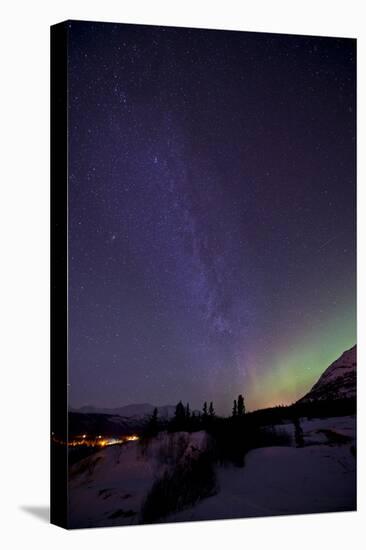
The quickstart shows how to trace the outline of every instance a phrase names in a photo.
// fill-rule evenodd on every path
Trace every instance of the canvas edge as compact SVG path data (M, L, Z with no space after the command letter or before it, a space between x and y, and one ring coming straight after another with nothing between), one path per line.
M50 56L51 60L50 75L51 101L50 119L51 193L51 248L50 252L51 262L51 287L50 294L51 310L50 314L51 328L51 355L50 359L51 371L50 465L50 522L64 528L68 528L68 466L67 445L56 445L52 440L54 433L66 443L68 430L68 398L67 394L68 370L68 293L67 230L68 208L68 186L67 182L68 158L67 130L68 126L67 91L67 24L64 22L50 27Z

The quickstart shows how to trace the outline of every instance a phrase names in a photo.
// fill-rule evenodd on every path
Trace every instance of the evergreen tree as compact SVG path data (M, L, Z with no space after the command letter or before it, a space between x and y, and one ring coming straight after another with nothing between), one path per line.
M214 410L213 403L211 400L209 407L209 414L211 417L215 416L215 412Z
M157 425L158 413L158 409L155 407L153 411L153 413L151 419L151 423L155 425Z
M300 423L299 418L295 417L294 419L295 437L295 442L297 447L303 447L304 445L304 437L302 428Z
M159 430L158 419L158 410L156 407L153 411L152 415L149 420L144 430L144 434L143 434L145 438L148 438L156 436Z
M185 423L186 411L182 401L181 401L176 405L174 422L176 429L178 429L179 430L183 428Z
M235 417L237 416L237 400L234 400L234 403L232 412L232 416Z
M208 414L207 403L205 400L203 407L203 416L206 417L207 417Z
M237 415L239 416L243 416L245 413L245 408L244 399L242 395L241 394L238 396L237 407Z

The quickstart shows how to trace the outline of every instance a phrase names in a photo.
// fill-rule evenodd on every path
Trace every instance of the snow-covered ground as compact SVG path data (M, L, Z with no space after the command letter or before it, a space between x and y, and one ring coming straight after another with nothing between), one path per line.
M106 448L76 463L70 470L69 495L69 519L70 527L87 527L111 525L126 525L139 523L139 512L155 480L160 478L166 469L177 464L206 449L208 442L206 432L196 432L191 434L181 433L167 434L162 432L145 448L138 442L129 442L120 446L114 446Z
M343 417L335 417L309 420L305 418L300 419L300 424L303 431L305 445L324 443L327 443L331 437L330 431L350 439L350 443L355 444L356 434L356 420L355 416L347 416ZM277 426L277 430L283 430L290 435L295 443L294 434L294 427L293 423L288 423Z
M262 516L267 515L354 510L356 503L355 417L340 417L326 419L302 420L301 424L304 434L304 447L271 447L255 449L247 454L244 468L230 467L217 467L218 493L199 502L194 507L166 517L164 521L185 521ZM191 434L159 434L145 451L138 442L131 442L119 447L111 447L103 450L74 465L71 470L69 498L70 502L70 527L139 524L140 509L155 480L160 478L166 469L205 449L208 443L205 432ZM293 434L294 424L284 424L278 428Z
M217 494L200 502L192 509L183 511L166 519L170 521L188 521L231 518L354 510L356 506L356 462L353 450L355 443L356 427L355 416L322 419L304 420L300 424L304 432L305 446L301 448L291 447L271 447L256 449L248 453L244 468L218 468L217 473L220 489ZM294 430L293 423L280 426L291 434ZM334 442L338 433L341 437L342 442Z

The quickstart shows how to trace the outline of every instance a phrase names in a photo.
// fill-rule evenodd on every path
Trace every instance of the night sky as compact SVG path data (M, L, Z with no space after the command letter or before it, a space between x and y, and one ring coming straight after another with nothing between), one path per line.
M114 407L132 403L174 404L181 399L200 409L204 400L213 401L219 413L230 414L234 397L243 392L249 409L294 401L308 390L328 364L356 342L355 157L355 40L345 39L91 23L69 22L69 400L72 407L87 405Z

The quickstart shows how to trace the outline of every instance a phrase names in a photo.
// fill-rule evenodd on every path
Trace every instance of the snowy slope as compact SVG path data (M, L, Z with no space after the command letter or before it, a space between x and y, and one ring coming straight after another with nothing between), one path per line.
M313 420L300 422L304 432L305 444L304 448L288 447L270 447L254 449L247 454L244 468L228 467L217 467L217 474L220 491L215 495L201 501L194 507L166 517L166 521L197 521L201 520L328 512L356 510L356 460L351 448L355 446L356 424L354 416ZM343 436L342 442L333 443L336 435ZM293 425L288 428L293 430Z
M305 443L304 447L271 447L254 449L247 454L244 468L217 465L216 470L218 485L218 494L198 501L196 505L165 517L162 521L188 521L290 514L354 510L356 506L356 466L355 453L356 421L354 416L301 421ZM209 442L206 432L198 432L191 434L180 433L172 434L160 433L145 450L138 442L130 442L123 446L109 447L77 463L71 468L69 494L71 527L78 527L137 524L141 522L141 508L155 480L160 478L171 462L176 464L206 447ZM293 432L293 424L280 426Z
M76 463L70 468L69 483L69 509L70 527L74 528L116 525L129 525L139 523L141 508L155 480L161 477L168 468L197 455L195 454L206 450L208 443L208 435L203 431L190 434L182 432L171 434L162 431L146 448L138 442L130 442L120 446L108 447Z
M356 396L356 370L357 360L356 345L345 352L327 368L313 387L303 398L298 401L300 403L310 402L316 400L352 398Z

